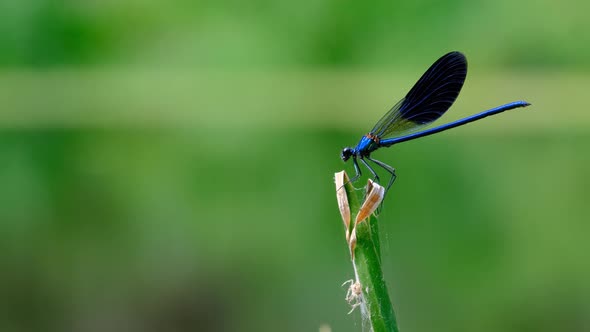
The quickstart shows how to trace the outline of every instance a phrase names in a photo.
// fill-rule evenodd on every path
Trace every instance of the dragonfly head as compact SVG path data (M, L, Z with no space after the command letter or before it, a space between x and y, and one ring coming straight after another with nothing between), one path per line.
M351 147L347 147L343 149L341 153L341 158L345 163L353 154L354 156L354 149L350 148Z

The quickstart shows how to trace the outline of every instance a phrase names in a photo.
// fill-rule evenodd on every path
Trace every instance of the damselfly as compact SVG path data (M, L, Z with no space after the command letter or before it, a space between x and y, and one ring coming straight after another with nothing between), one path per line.
M342 150L341 157L345 162L352 157L356 175L351 179L352 183L361 176L361 170L358 164L358 159L365 165L372 174L375 180L379 183L379 177L367 160L381 167L391 175L386 191L390 188L396 177L394 168L378 160L371 158L371 153L380 148L430 135L496 114L509 110L530 105L524 101L518 101L499 106L459 120L436 127L420 131L420 129L438 119L446 112L456 99L464 83L467 72L467 60L461 52L450 52L439 59L426 71L405 97L396 104L381 118L370 132L361 138L356 147L347 147Z

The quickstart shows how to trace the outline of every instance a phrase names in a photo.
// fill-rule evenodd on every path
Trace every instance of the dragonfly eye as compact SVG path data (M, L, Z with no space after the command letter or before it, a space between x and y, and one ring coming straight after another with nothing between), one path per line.
M345 162L354 154L353 151L353 149L349 147L347 147L343 149L341 153L341 159Z

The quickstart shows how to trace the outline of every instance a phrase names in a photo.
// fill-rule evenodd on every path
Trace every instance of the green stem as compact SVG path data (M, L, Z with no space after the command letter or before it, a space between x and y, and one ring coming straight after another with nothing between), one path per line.
M353 262L358 280L362 286L363 299L366 304L367 313L373 332L389 331L398 331L397 325L392 305L384 279L381 267L381 259L379 247L379 237L377 229L377 217L371 216L368 221L366 220L357 225L357 244L354 250L354 257Z
M350 304L360 304L363 319L369 323L372 331L377 332L398 332L395 316L383 276L381 265L379 234L377 217L371 212L369 217L364 220L344 220L347 231L347 237L355 275L355 279L350 291L354 293L353 285L357 284L362 292L362 297ZM353 187L345 173L336 173L336 187L344 190L345 195L337 195L343 220L347 215L356 217L361 210L366 210ZM370 197L371 190L375 188L383 190L378 184L370 183L368 192L365 196ZM382 192L375 207L379 205L382 198ZM349 295L349 302L352 300ZM343 187L341 183L346 183Z

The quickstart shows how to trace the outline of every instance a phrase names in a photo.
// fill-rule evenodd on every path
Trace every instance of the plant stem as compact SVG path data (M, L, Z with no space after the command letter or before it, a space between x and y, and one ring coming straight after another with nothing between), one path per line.
M336 173L336 183L339 206L344 222L355 275L355 279L351 286L347 298L353 307L360 306L364 321L370 324L371 331L378 332L398 332L396 320L382 272L381 263L379 235L377 218L373 213L380 203L384 194L383 187L369 180L364 201L360 204L361 200L344 172ZM356 217L353 223L346 220L347 215Z

